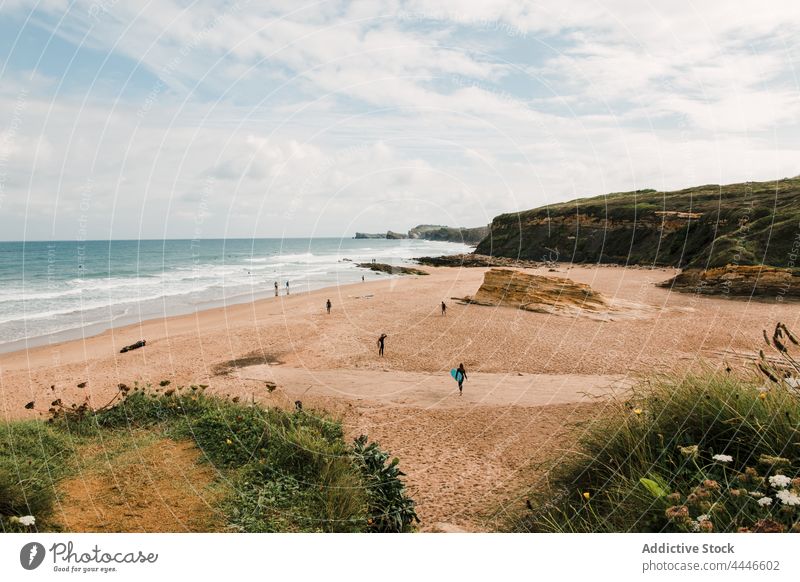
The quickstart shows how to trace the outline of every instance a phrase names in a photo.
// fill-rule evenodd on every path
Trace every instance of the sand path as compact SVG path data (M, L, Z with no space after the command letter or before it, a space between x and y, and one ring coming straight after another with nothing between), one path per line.
M621 375L573 375L469 373L463 394L459 396L456 383L446 371L438 374L387 370L314 370L272 365L244 367L240 372L241 379L275 382L291 399L301 399L305 396L338 398L354 402L431 409L472 407L477 406L543 406L594 401L599 397L622 391L634 381Z

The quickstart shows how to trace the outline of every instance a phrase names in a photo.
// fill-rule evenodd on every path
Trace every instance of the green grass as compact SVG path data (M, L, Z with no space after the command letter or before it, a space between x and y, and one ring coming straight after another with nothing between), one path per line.
M68 473L73 450L71 438L59 431L38 421L26 421L0 424L0 531L26 531L30 529L15 523L8 517L37 516L48 516L52 510L55 498L54 484Z
M511 524L514 531L555 532L648 532L709 530L730 532L745 528L751 531L797 531L800 507L785 505L776 497L779 490L769 484L769 477L782 474L790 478L800 477L800 402L796 395L777 385L762 395L759 380L710 373L679 378L664 378L638 390L630 401L618 403L612 413L584 428L574 452L554 461L551 470L548 490L531 492L532 509ZM758 504L758 496L770 497L774 501L768 508ZM722 462L712 457L719 454L732 456L732 462ZM786 489L800 494L800 480Z
M113 406L96 412L66 408L53 409L53 419L48 423L38 421L7 423L2 427L4 438L0 445L0 517L4 530L26 528L10 524L9 516L34 515L41 530L47 528L58 480L71 472L70 453L76 443L121 434L146 431L180 440L193 439L206 462L214 466L226 495L220 503L230 531L255 532L316 532L410 531L415 521L414 503L407 495L395 464L385 462L389 456L370 444L369 453L383 455L381 464L364 463L365 439L348 446L340 423L310 411L288 411L241 404L205 394L202 386L155 391L123 387L120 400ZM389 495L373 496L377 484ZM379 530L374 527L379 520L382 526Z

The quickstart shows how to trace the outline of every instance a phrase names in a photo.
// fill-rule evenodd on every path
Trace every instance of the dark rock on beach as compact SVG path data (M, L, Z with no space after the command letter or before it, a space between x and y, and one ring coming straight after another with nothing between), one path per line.
M403 275L427 275L429 274L425 271L411 267L397 266L381 263L358 263L356 266L378 272L383 272L388 274Z
M483 254L465 254L449 255L437 257L422 257L414 259L419 263L423 265L438 267L503 267L536 268L542 265L540 263L523 259L516 259L505 257L482 255Z

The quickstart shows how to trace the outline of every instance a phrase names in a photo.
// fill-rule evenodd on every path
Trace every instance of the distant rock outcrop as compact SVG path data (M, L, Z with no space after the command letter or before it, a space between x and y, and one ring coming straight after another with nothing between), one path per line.
M436 241L455 242L467 244L476 244L486 237L489 231L489 226L469 228L460 227L456 228L438 225L419 225L409 230L408 233L395 232L390 230L385 233L366 233L358 232L354 235L356 239L390 239L394 240L403 239L419 239Z
M419 225L408 231L408 238L438 241L457 242L462 242L465 244L477 244L488 235L489 230L489 226L469 228L456 228L438 225Z
M412 275L429 275L426 271L410 267L398 266L381 263L358 263L357 266L361 268L366 268L373 271L382 272L389 274Z
M492 268L485 273L482 285L474 296L462 298L463 302L489 306L506 306L534 312L558 314L597 313L610 311L610 305L603 296L587 285L563 278L542 276L509 269Z
M765 266L737 265L728 265L723 267L707 269L687 269L671 279L661 284L661 286L684 292L691 292L705 294L739 296L751 296L781 298L785 296L800 297L800 270L796 270Z

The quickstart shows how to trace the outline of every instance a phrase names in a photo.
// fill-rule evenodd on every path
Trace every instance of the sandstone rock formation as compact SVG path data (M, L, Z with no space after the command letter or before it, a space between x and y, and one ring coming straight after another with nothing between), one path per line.
M729 265L723 267L708 269L687 269L671 279L661 284L661 286L684 292L690 292L706 294L738 296L755 296L767 298L800 297L800 271L775 267L763 266Z
M610 306L604 297L589 286L568 279L530 274L510 269L493 268L485 273L483 283L474 296L460 299L465 302L480 305L513 307L528 311L557 314L604 313L610 311Z

